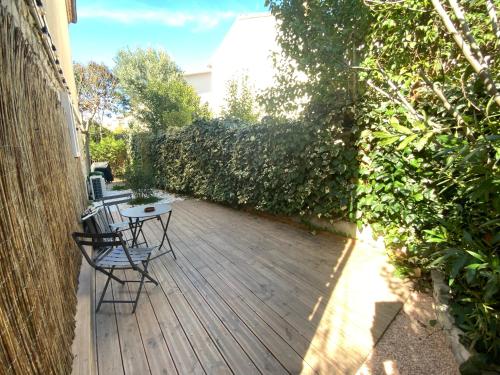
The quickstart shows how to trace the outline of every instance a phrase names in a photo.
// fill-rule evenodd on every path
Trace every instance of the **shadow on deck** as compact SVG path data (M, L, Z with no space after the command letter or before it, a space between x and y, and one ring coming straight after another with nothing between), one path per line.
M169 235L177 256L177 261L169 254L152 261L150 267L153 274L160 283L157 287L148 284L134 316L129 305L104 304L94 318L98 374L229 373L247 374L258 373L295 373L350 374L356 371L402 306L400 294L405 290L399 281L391 276L391 269L383 252L363 243L324 233L314 236L299 228L210 203L193 200L174 202ZM129 298L135 291L136 284L122 285L113 283L108 296L117 299ZM146 234L151 242L159 242L161 230L156 220L147 223ZM98 298L104 282L104 276L98 273L95 280L94 298ZM122 278L137 276L121 273Z

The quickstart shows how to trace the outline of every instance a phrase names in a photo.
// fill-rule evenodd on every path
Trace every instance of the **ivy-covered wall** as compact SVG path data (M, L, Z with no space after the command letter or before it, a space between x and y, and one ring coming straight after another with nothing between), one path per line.
M342 132L342 126L304 124L291 122L283 123L267 121L256 125L249 125L233 120L197 121L192 125L157 136L136 136L134 144L136 158L141 155L143 164L153 163L158 187L169 191L183 193L210 200L236 206L247 206L272 213L287 214L312 214L327 218L347 218L352 208L352 195L355 190L355 180L357 173L356 151L353 146L351 132ZM149 153L151 161L146 160Z

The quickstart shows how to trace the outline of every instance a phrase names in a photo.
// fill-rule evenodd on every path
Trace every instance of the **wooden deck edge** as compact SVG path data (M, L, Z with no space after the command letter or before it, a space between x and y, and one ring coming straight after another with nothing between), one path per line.
M79 283L77 295L78 302L77 307L75 331L75 335L72 346L73 360L72 375L81 375L96 374L96 357L95 348L94 325L94 300L93 295L94 285L93 270L86 262L82 262L79 278Z
M296 215L289 216L273 214L261 211L251 208L239 208L243 211L258 216L292 225L296 225L310 229L325 231L339 236L356 240L367 244L375 248L385 250L384 237L374 235L372 227L368 224L363 225L361 229L355 223L340 219L329 220L311 215L302 216ZM190 198L195 199L204 200L197 198ZM211 203L213 202L207 201L205 201Z

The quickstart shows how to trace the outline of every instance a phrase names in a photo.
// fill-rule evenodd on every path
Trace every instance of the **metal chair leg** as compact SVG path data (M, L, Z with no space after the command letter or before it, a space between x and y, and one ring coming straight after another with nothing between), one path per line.
M113 276L114 266L109 273L107 272L106 272L108 275L103 291L99 300L96 310L96 312L98 312L101 306L105 296L107 289L112 278L116 279L123 283L123 281L122 281Z
M139 270L141 274L141 278L138 291L137 294L134 304L132 312L133 315L135 313L136 309L140 296L144 283L145 278L147 278L152 281L156 286L159 283L155 280L148 274L147 269L150 258L150 256L149 255L147 259L143 264L144 270L137 269Z
M133 307L132 314L134 314L136 310L136 308L138 303L142 288L144 284L145 275L143 274L142 273L141 280L139 286L139 288L136 297Z
M125 281L122 280L117 277L110 272L109 272L102 268L99 267L95 268L109 277L123 285L124 285Z

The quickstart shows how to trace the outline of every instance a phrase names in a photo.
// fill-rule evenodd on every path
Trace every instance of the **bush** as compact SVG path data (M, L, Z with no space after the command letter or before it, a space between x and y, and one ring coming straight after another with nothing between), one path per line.
M488 360L500 362L500 175L499 96L500 64L498 57L498 29L493 1L474 1L413 0L397 1L315 1L303 6L298 2L269 0L272 13L280 20L278 40L287 59L297 63L278 66L287 68L279 79L280 86L268 92L269 107L278 113L305 94L311 98L304 116L321 116L346 101L357 107L356 115L357 125L363 129L359 139L360 181L358 192L358 223L371 223L376 233L383 235L388 249L400 267L417 275L436 267L445 273L452 292L452 308L457 324L464 332L463 342L470 348L487 355ZM309 76L304 82L296 79L297 70Z
M125 174L126 184L132 191L136 199L146 199L154 196L153 190L155 183L154 177L150 170L146 168L143 168L139 165L135 164L128 167Z
M348 217L357 169L356 153L349 135L344 134L341 126L316 125L297 123L278 123L269 121L252 126L235 120L213 120L209 121L197 121L193 125L150 138L150 156L153 160L158 186L170 191L183 193L235 206L247 206L278 214L312 214L329 218ZM133 144L141 143L147 138L142 136L140 140L136 139Z
M90 150L92 161L108 161L112 169L114 175L118 176L122 176L125 172L127 160L127 145L125 139L115 139L114 135L109 135L102 138L100 142L91 141L90 146Z

